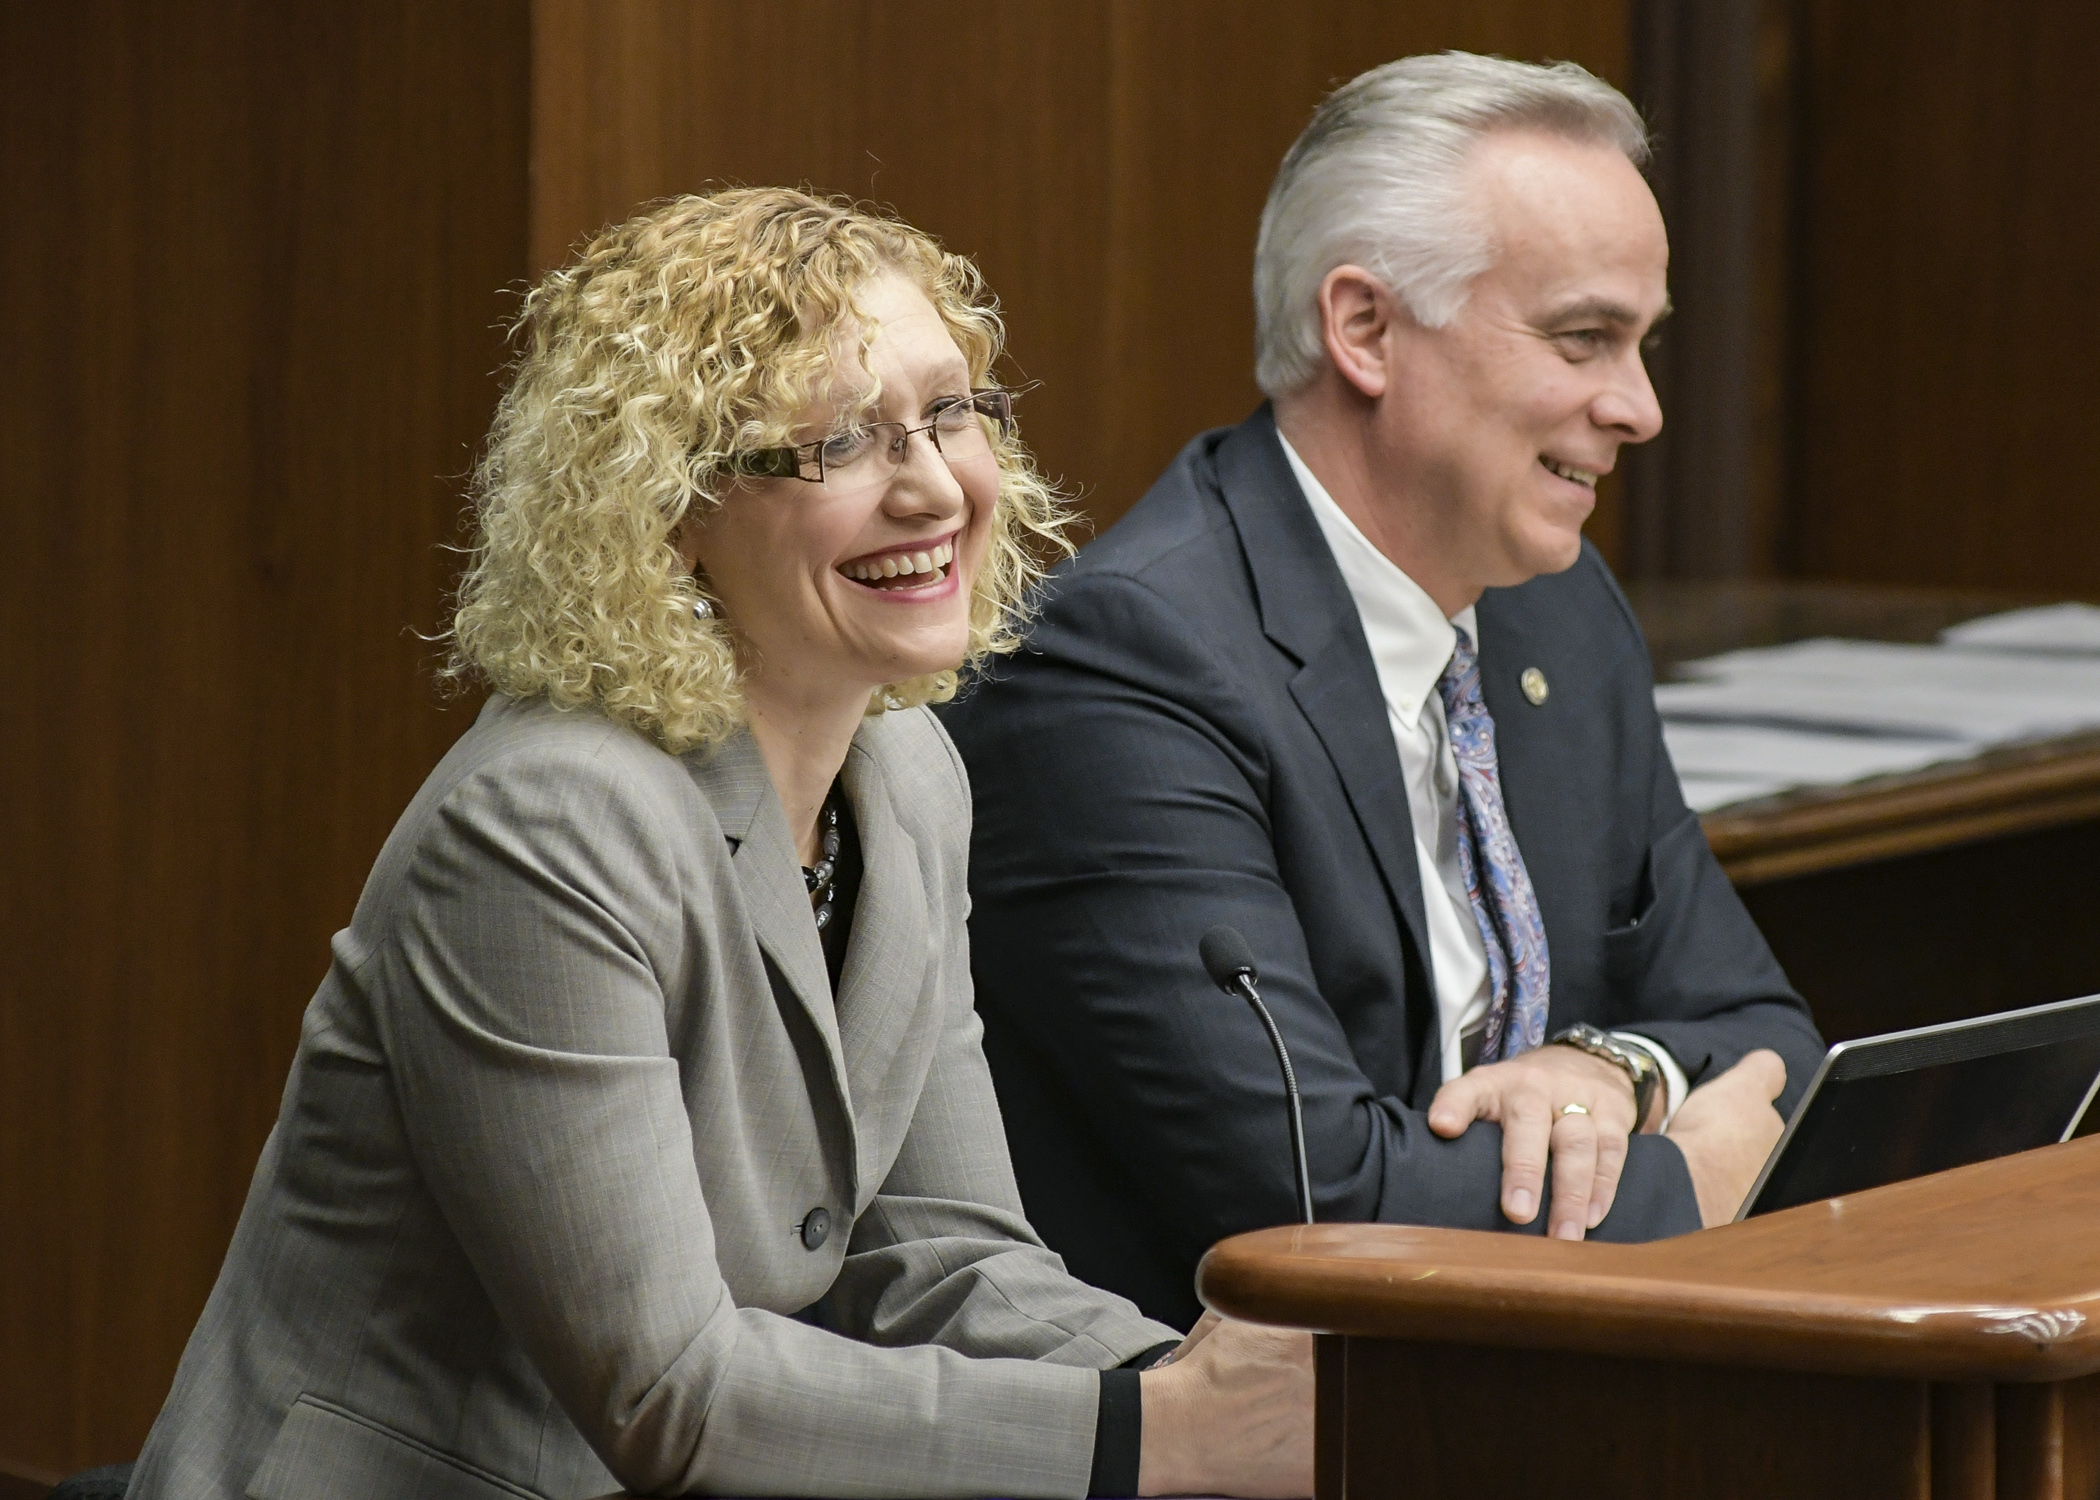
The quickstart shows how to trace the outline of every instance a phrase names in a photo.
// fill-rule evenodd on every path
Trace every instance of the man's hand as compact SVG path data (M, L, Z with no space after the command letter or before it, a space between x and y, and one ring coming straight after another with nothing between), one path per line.
M1455 1139L1477 1120L1497 1121L1503 1129L1502 1211L1512 1222L1526 1224L1536 1218L1550 1153L1554 1182L1547 1231L1558 1238L1578 1240L1603 1220L1612 1205L1635 1126L1633 1084L1623 1069L1569 1045L1544 1045L1511 1060L1477 1067L1441 1087L1428 1112L1429 1126L1441 1136ZM1588 1113L1562 1114L1569 1104L1581 1105Z
M1312 1340L1308 1333L1221 1319L1208 1312L1169 1360L1143 1372L1139 1495L1213 1495L1259 1497L1306 1497L1312 1495L1314 1418Z
M1785 1126L1772 1103L1786 1086L1785 1064L1776 1052L1762 1049L1749 1053L1726 1072L1691 1091L1673 1119L1666 1135L1679 1145L1691 1174L1704 1227L1732 1221Z

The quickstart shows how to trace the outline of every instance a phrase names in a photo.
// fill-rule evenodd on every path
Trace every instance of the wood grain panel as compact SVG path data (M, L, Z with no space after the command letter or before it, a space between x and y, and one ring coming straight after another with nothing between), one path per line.
M469 712L435 703L421 631L439 621L464 474L492 406L505 288L526 272L527 12L518 5L291 7L228 0L203 25L190 7L101 2L0 8L0 198L10 210L0 269L8 352L0 371L0 454L10 540L0 556L0 629L11 644L0 952L0 1451L59 1471L134 1455L210 1286L282 1087L301 1013L386 829Z
M1044 382L1024 405L1024 427L1050 473L1063 476L1100 526L1113 522L1197 430L1240 419L1260 399L1251 382L1253 238L1277 161L1326 90L1366 67L1408 53L1456 46L1529 58L1571 57L1623 84L1629 35L1625 0L1431 0L1403 7L1363 0L1321 0L1285 9L1243 0L1200 6L1081 0L1055 6L954 6L807 0L757 7L716 0L534 0L534 264L553 265L577 239L648 198L726 182L802 184L884 202L978 261L1008 309L1014 376ZM1616 545L1616 500L1607 495L1592 532Z
M2088 822L1752 886L1742 892L1746 906L1829 1041L1834 1042L2100 992L2100 946L2091 941L2093 871L2100 868L2100 822Z
M1997 1393L1995 1424L1997 1434L1995 1500L2093 1500L2100 1495L2100 1377L2055 1384L2001 1387Z
M1921 1382L1726 1370L1697 1364L1354 1338L1348 1340L1345 1457L1349 1500L1477 1500L1481 1497L1556 1495L1697 1496L1704 1500L1933 1500L1927 1390Z
M60 1476L0 1457L0 1500L47 1500L49 1492Z
M1315 1500L1343 1500L1348 1493L1347 1454L1347 1389L1349 1340L1343 1335L1322 1334L1315 1337Z
M2100 225L2100 152L2093 143L2086 61L2100 50L2100 9L2085 0L2033 0L2013 7L1949 0L1903 4L1805 0L1799 272L1799 363L1795 570L1804 576L2088 591L2100 585L2100 507L2093 503L2091 436L2100 406L2100 300L2089 294Z
M1995 1387L1981 1382L1933 1385L1930 1396L1931 1457L1931 1500L1994 1500L1996 1477Z

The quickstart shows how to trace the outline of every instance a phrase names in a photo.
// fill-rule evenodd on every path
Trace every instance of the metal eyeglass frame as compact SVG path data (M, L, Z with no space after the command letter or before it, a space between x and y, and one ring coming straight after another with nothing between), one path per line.
M822 449L833 439L827 437L807 443L752 450L731 456L728 466L731 472L747 477L790 478L812 483L823 483L826 475ZM941 450L937 423L958 406L966 406L998 425L1002 433L1010 433L1014 423L1012 403L1018 392L997 388L975 391L936 412L932 420L916 428L900 422L878 422L862 424L868 430L895 428L898 434L885 445L892 453L907 448L910 437L925 432L938 454ZM804 471L807 464L816 467L814 476Z

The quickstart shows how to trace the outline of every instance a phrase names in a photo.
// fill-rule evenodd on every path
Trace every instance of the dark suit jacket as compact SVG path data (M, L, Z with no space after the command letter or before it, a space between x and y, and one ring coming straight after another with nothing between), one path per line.
M1204 976L1196 941L1212 923L1231 923L1249 939L1302 1090L1318 1217L1499 1229L1500 1130L1485 1124L1448 1143L1429 1132L1424 1114L1441 1081L1424 911L1405 787L1375 669L1351 598L1263 410L1238 427L1199 436L1122 522L1054 576L1028 647L943 715L968 764L977 808L971 867L973 964L986 1039L1028 1217L1080 1278L1126 1294L1154 1317L1185 1326L1199 1313L1191 1278L1202 1251L1223 1236L1296 1217L1281 1079L1259 1022ZM1550 1025L1636 1026L1668 1047L1695 1082L1765 1045L1787 1060L1789 1108L1824 1050L1812 1023L1709 850L1663 748L1645 645L1621 592L1592 548L1570 570L1480 599L1478 644L1509 814L1542 906L1552 962ZM1699 1227L1690 1177L1674 1143L1637 1137L1603 1239L1651 1239ZM1551 691L1534 707L1518 683L1535 666Z

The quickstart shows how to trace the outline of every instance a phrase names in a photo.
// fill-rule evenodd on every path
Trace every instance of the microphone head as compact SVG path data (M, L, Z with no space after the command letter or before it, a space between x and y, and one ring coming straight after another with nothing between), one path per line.
M1225 925L1217 925L1205 932L1199 942L1199 954L1207 973L1222 990L1237 994L1237 982L1243 974L1249 981L1259 981L1252 951L1244 937L1235 928Z

